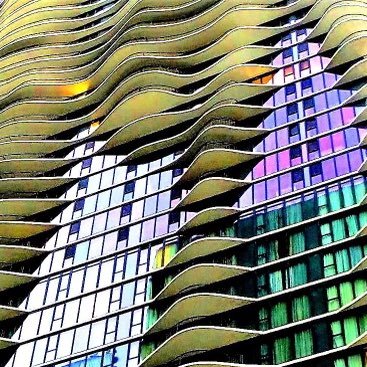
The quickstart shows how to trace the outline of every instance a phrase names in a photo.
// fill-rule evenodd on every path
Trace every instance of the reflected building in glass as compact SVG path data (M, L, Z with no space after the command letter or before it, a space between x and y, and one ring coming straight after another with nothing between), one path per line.
M287 0L157 0L43 1L5 0L0 7L0 90L1 96L0 133L0 362L7 367L130 367L225 366L366 367L367 321L367 222L366 141L367 0Z

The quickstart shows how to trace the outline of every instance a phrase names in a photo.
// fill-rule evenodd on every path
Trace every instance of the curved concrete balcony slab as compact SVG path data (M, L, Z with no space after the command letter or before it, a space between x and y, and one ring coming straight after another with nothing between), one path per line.
M50 210L63 207L67 204L72 202L70 200L54 199L0 199L0 221L11 220L21 220L24 218L38 214Z
M5 239L10 241L13 240L25 239L34 236L50 231L59 227L59 225L55 224L39 222L12 221L0 221L0 238Z
M4 245L0 245L0 269L2 264L13 264L24 261L29 260L33 258L48 254L49 252L46 250L32 247L16 246Z
M308 40L312 40L325 34L327 35L323 44L331 42L336 46L326 46L321 48L323 52L327 49L333 48L340 44L342 37L346 35L343 35L341 29L338 30L338 26L344 21L344 18L349 17L367 15L367 8L361 2L345 1L339 1L339 3L335 3L324 13L319 21L307 38Z
M3 306L0 305L0 321L6 321L15 318L27 315L27 311L23 311L13 307Z
M240 245L246 241L240 238L218 237L206 237L193 241L183 248L167 263L166 268L169 268L177 265L181 265L190 261L194 259L217 253Z
M243 191L246 186L251 185L241 180L237 180L224 178L219 178L215 177L206 179L205 179L196 184L192 189L177 205L175 209L184 210L189 209L195 211L195 207L200 206L200 203L205 200L212 199L211 206L215 202L218 206L218 198L219 196L223 197L223 195L241 191ZM227 196L226 198L222 199L222 201L226 201Z
M172 362L187 355L193 355L213 350L253 338L261 334L262 333L252 331L219 327L194 327L179 332L171 337L162 344L141 363L139 367L154 367L163 365L167 363Z
M228 219L237 215L242 211L236 208L228 207L214 207L212 208L205 209L195 215L188 221L178 229L178 232L181 233L192 230L205 225L214 223L221 220Z
M366 75L367 69L367 59L363 59L352 66L349 69L335 84L334 87L337 88L342 88L347 84L351 83L360 79L365 75ZM350 102L348 99L348 103Z
M336 68L341 66L354 60L357 60L367 55L367 30L364 35L359 35L351 39L341 46L334 55L327 66L326 70L331 71Z
M237 166L244 165L250 168L254 166L258 160L260 160L265 155L249 152L245 152L237 150L223 149L218 148L216 149L209 149L202 152L198 155L196 157L188 168L176 183L176 185L187 186L193 182L197 181L204 176L211 174L217 174L217 173Z
M203 293L201 294L195 294L180 299L173 304L156 322L146 333L146 335L150 335L159 332L170 329L186 321L212 316L239 308L255 302L256 300L248 298L239 297L220 294L215 294Z
M343 16L339 18L334 22L332 27L321 46L319 53L324 53L338 48L349 38L354 35L358 35L359 33L367 30L367 20L365 16L348 14L344 14Z
M243 267L226 265L216 264L199 264L191 267L185 270L172 279L154 299L159 300L178 295L179 294L190 289L198 288L207 285L222 281L247 273L250 269Z
M11 347L17 347L18 345L18 343L13 341L14 340L4 338L0 338L0 350L4 350Z
M79 160L75 159L49 158L44 158L40 159L18 159L0 160L0 170L2 177L10 176L11 177L24 177L37 175L44 174L51 171L62 168L66 169L71 167L75 163Z
M46 193L55 189L62 188L70 185L77 180L76 178L58 177L41 177L33 178L10 178L0 179L0 195L12 197L13 196L30 196L36 193Z
M0 291L2 291L14 288L37 280L39 278L38 277L27 274L13 272L5 271L1 271L0 269Z
M271 111L271 109L250 106L230 105L225 106L219 106L203 114L194 125L182 133L175 136L171 137L147 144L129 154L125 159L126 163L154 154L172 149L176 146L195 139L199 133L201 136L206 124L215 119L231 119L235 121L241 120L241 124L247 124L243 121L249 119L249 126L251 122L251 119ZM102 147L102 151L110 149L120 145L129 143L133 139L140 138L146 134L151 134L154 132L161 131L165 128L171 128L174 123L171 119L164 118L160 125L152 124L151 119L145 119L136 124L129 125L118 132ZM214 126L224 126L219 122ZM257 129L265 133L266 130Z

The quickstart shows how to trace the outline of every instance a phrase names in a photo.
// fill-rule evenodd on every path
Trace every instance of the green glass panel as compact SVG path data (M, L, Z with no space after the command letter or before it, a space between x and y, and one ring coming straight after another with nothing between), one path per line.
M295 354L296 358L299 358L311 355L313 352L313 339L311 330L306 330L295 334Z
M345 283L340 284L339 289L340 289L340 293L341 305L343 306L350 303L353 299L354 298L353 293L353 288L352 283L348 282L343 282Z
M340 308L341 305L340 302L337 288L338 287L334 286L327 289L328 307L328 311L331 312L336 310Z
M304 284L307 282L307 269L305 264L298 264L290 267L288 272L289 276L289 287L293 287Z
M362 359L360 355L356 355L348 357L348 367L363 367L363 364Z
M357 320L355 317L350 317L344 320L345 339L347 345L348 344L352 342L359 336Z
M282 338L275 340L274 344L273 355L274 363L277 364L283 363L290 360L291 358L291 346L290 339L291 338L287 337L286 338Z
M298 232L300 233L297 233L290 235L290 255L296 254L305 251L305 236L303 232Z
M271 310L271 327L273 328L282 326L288 323L287 312L287 307L286 303L282 302L273 306Z
M306 319L310 317L310 307L309 298L306 296L296 297L292 302L292 320L293 322L300 321Z

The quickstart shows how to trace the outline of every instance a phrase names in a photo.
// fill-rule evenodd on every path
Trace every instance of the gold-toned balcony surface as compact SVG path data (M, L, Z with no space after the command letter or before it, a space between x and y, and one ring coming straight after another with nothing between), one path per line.
M198 154L181 177L180 178L177 184L184 186L196 181L206 175L213 174L241 165L242 169L246 170L243 166L250 166L250 167L263 157L263 154L249 152L245 152L237 150L216 148L205 150Z
M183 271L171 280L155 298L159 300L177 295L190 289L194 289L238 276L246 273L250 270L244 267L218 264L198 264L200 265L195 265Z
M4 245L0 245L0 270L3 264L13 264L33 259L34 257L38 257L50 253L46 250L42 249L33 247L19 246Z
M160 346L141 363L139 367L156 367L176 360L183 357L189 353L192 355L216 349L250 339L262 333L247 330L226 328L222 327L194 327L179 332L171 337Z
M245 242L245 240L241 238L217 237L206 237L194 241L190 243L183 248L167 263L166 268L169 268L174 266L183 264L197 258L203 257L208 255L217 253L237 246Z
M34 281L38 279L38 277L27 274L5 271L0 270L0 291L2 291L14 288Z
M234 191L241 190L250 184L244 181L217 177L205 179L196 184L190 191L178 204L175 209L183 210L188 207L192 208L194 206L198 204L202 201L208 199L213 199L211 205L213 204L218 196L228 194Z
M215 315L239 308L252 303L256 301L254 299L218 294L201 293L199 294L194 294L180 299L173 304L156 322L145 334L148 335L170 329L178 325L188 321Z

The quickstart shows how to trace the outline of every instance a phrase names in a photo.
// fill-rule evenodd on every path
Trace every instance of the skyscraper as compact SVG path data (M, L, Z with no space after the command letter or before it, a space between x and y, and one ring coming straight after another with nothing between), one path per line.
M366 110L367 0L169 0L4 0L0 10L0 157L0 296L0 362L5 367L147 367L258 365L310 367L362 367L366 366L367 322L367 253Z

